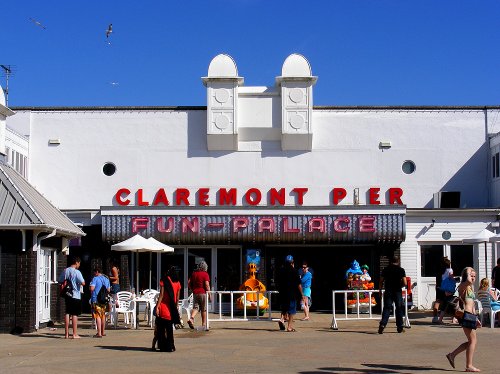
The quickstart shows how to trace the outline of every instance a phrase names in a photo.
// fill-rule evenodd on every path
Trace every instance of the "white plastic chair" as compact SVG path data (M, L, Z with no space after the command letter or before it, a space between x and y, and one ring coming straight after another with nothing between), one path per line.
M146 303L145 313L145 317L146 319L146 316L151 328L153 325L153 311L157 303L157 300L160 293L159 291L152 289L148 289L143 292L143 296L149 300L147 304Z
M187 315L187 319L188 321L191 317L191 312L193 308L193 294L190 294L188 298L178 300L178 308L179 314L181 318L181 323L183 323L182 318L182 311L184 310Z
M133 298L133 294L129 292L125 291L121 291L116 294L117 299L116 303L113 308L112 312L112 316L114 323L114 327L117 328L118 318L118 314L121 313L124 315L124 321L126 325L131 324L134 329L136 326L136 304Z
M488 291L478 291L477 293L477 297L481 304L482 308L480 312L481 323L482 323L484 327L484 320L486 315L490 316L489 317L490 325L491 328L494 328L495 324L495 319L496 313L499 311L494 311L491 307L491 297Z

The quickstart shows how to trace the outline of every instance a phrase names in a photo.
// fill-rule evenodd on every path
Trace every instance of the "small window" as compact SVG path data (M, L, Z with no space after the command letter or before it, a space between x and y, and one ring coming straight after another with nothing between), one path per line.
M104 164L103 168L103 172L106 176L110 176L114 175L116 171L116 167L115 164L111 163L112 162L108 162Z
M415 162L408 160L402 164L402 171L406 174L412 174L415 172L416 168Z

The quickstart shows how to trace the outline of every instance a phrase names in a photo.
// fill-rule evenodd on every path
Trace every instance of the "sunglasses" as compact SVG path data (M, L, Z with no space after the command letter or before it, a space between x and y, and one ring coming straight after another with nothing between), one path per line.
M306 269L308 267L306 266L302 266L303 269Z

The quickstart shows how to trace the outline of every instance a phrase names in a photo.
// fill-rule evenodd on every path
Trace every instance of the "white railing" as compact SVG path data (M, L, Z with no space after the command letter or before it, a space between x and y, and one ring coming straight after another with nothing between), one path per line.
M383 295L385 290L343 290L339 291L332 291L333 309L333 315L331 325L332 330L338 330L337 321L346 320L361 320L380 319L382 314L373 314L372 309L375 304L372 304L372 297L374 293L381 293L381 312L383 309ZM336 305L336 294L344 294L344 317L337 317L336 312L337 312ZM402 291L403 296L404 314L404 322L406 328L411 328L408 316L408 307L407 292L405 288ZM348 304L348 294L356 294L356 303L350 308ZM368 303L360 304L360 292L364 295L368 292ZM391 318L395 318L395 307L394 312ZM351 309L351 313L348 313L348 309Z
M212 310L212 314L207 313L207 324L206 329L208 330L211 322L215 322L248 321L252 320L259 321L277 321L277 318L273 319L272 316L272 294L278 294L278 291L267 291L263 292L259 291L208 291L211 295L211 300L210 302L208 296L206 299L206 310L208 311ZM246 302L243 303L243 310L236 309L237 315L235 315L235 303L238 297L245 296L246 301L246 294L256 294L255 310L247 310ZM260 314L260 306L263 302L259 299L261 294L268 299L268 306L262 317ZM223 295L229 295L229 301L224 302L222 301ZM209 308L211 302L211 304L212 308Z

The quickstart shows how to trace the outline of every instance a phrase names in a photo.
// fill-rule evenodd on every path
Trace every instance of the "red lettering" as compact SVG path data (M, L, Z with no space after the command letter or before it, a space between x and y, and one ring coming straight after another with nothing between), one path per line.
M332 192L333 198L333 203L334 205L338 205L339 202L346 197L347 193L345 189L343 188L333 188Z
M372 233L376 231L375 226L374 228L375 218L376 217L370 216L366 217L361 217L359 220L359 232L361 232Z
M167 198L165 190L162 188L160 188L157 192L153 201L153 206L157 206L161 204L167 206L171 205L169 203L169 202L168 198Z
M319 231L320 233L324 233L325 231L325 222L324 218L313 218L309 220L308 225L308 232L311 233L314 231Z
M297 205L303 205L303 197L308 190L308 188L294 188L292 191L296 193L297 193Z
M198 191L198 204L202 206L209 206L210 204L208 200L209 196L208 197L209 189L210 188L200 188Z
M350 219L347 217L339 217L333 221L333 228L335 232L344 233L349 231L349 227Z
M258 232L261 233L264 231L268 231L272 234L275 230L275 224L273 219L271 218L260 218L258 221Z
M233 221L233 232L238 232L240 228L246 228L248 227L249 219L247 218L234 218Z
M369 191L369 204L374 205L380 205L379 196L379 194L380 188L370 188Z
M271 188L269 192L270 198L270 204L274 206L276 203L276 199L281 206L285 205L285 190L286 189L282 188L278 191L274 188Z
M181 205L181 203L183 203L188 206L190 205L188 198L189 198L190 193L188 189L183 188L179 188L177 189L176 190L176 205Z
M172 217L170 217L167 219L168 225L166 228L164 221L165 223L165 218L163 217L158 217L156 223L157 230L160 232L167 233L169 233L173 231L174 225L174 218Z
M139 206L148 206L150 205L148 201L144 201L143 198L143 191L142 189L138 189L137 194L137 202Z
M143 229L147 229L149 221L149 218L141 218L135 217L131 219L132 223L132 232L135 233Z
M115 195L115 199L118 204L118 205L125 206L129 205L130 203L130 199L122 200L122 195L125 195L125 197L129 197L127 196L130 195L131 191L129 189L125 188L122 188L118 190Z
M289 224L289 217L283 217L282 221L283 227L283 232L286 233L296 233L300 232L300 229L298 228L293 228L289 227L288 222Z
M403 194L403 190L400 188L389 188L389 203L390 205L395 204L403 205L401 198L401 197Z
M236 205L237 195L237 190L234 188L229 189L229 191L224 188L220 188L219 191L219 205L230 205L234 206Z
M261 200L262 196L262 195L259 189L255 188L250 188L245 194L245 199L248 204L254 206L259 204Z
M197 217L192 218L190 222L189 218L183 217L181 220L182 229L182 233L187 233L188 229L192 232L196 233L199 232L199 218Z

